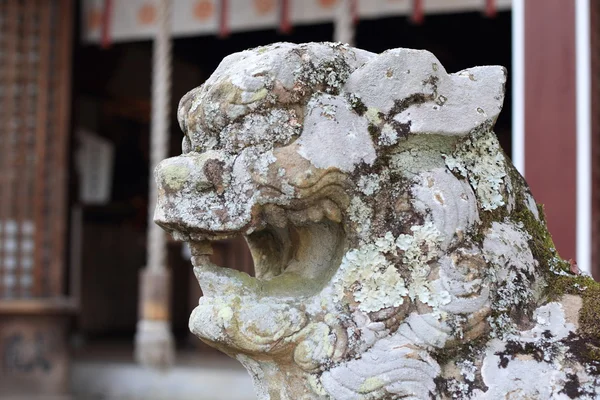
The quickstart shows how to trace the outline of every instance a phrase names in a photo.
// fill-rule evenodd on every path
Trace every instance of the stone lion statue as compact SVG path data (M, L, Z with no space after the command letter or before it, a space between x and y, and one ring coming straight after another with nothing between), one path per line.
M503 152L492 130L503 103L506 70L497 66L476 67L449 74L431 52L399 48L376 54L337 43L278 43L229 55L203 85L189 92L181 100L177 117L184 134L182 155L163 161L155 171L160 193L154 220L177 239L190 243L193 265L204 295L190 318L190 328L200 339L240 361L252 375L258 399L535 399L600 398L600 286L588 277L572 272L573 267L558 256L546 227L542 208L536 204L525 182ZM246 238L254 260L255 277L210 263L211 241L240 235Z

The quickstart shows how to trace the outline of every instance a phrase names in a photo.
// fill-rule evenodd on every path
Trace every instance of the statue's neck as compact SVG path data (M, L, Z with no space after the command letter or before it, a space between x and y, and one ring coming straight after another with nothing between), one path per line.
M301 399L311 400L323 399L327 397L316 393L310 382L311 375L298 367L293 361L285 364L280 364L272 360L256 360L244 355L238 355L237 358L249 372L252 377L257 397L258 400L296 400Z

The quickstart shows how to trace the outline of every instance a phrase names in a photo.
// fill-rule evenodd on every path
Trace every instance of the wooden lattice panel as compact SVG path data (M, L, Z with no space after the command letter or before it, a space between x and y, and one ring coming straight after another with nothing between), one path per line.
M59 296L63 293L64 249L66 218L65 186L67 162L68 119L69 115L72 9L71 0L0 0L0 272L0 299Z

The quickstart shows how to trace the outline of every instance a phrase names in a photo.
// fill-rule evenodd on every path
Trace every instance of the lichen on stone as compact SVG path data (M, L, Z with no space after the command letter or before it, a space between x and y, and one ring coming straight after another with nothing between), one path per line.
M388 232L383 238L379 238L375 244L366 245L358 249L352 250L345 254L340 267L339 277L335 282L339 298L346 296L348 288L352 290L351 298L359 304L357 308L365 312L375 312L388 307L398 307L404 302L404 298L408 293L404 279L393 263L391 263L385 255L398 254L392 234Z
M221 131L219 138L219 142L226 151L234 153L239 151L246 147L255 146L268 146L283 145L289 143L291 139L299 135L301 131L302 126L299 121L293 110L275 109L271 109L265 114L250 114L243 117L241 121L229 125ZM269 141L264 139L269 137Z
M475 191L484 211L494 210L506 204L503 193L504 178L506 174L505 159L503 154L500 150L499 142L489 127L485 125L477 129L474 129L467 138L458 145L453 153L445 156L446 165L451 170L467 178Z

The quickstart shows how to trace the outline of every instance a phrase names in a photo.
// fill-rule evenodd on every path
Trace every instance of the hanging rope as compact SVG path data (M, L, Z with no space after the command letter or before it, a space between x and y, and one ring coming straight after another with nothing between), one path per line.
M355 28L353 18L353 0L341 0L336 8L335 15L334 41L348 44L352 46L354 45Z
M153 222L153 218L158 192L153 173L158 163L168 156L170 111L171 69L171 42L170 35L171 13L171 0L159 0L157 13L158 17L158 25L153 47L152 84L152 102L150 154L149 208L147 246L147 266L140 273L140 317L137 325L135 353L136 360L143 365L154 368L167 369L173 364L175 355L173 338L170 328L170 272L167 268L167 257L166 236L163 230Z
M413 5L411 18L412 22L416 24L419 24L423 23L424 19L423 0L413 0Z
M171 74L171 34L170 30L171 22L171 0L159 0L158 5L158 30L154 41L152 73L152 90L151 141L151 147L149 193L149 206L147 246L147 267L154 270L164 268L166 264L166 237L164 231L154 223L153 219L158 193L153 171L160 162L168 157L169 137Z

